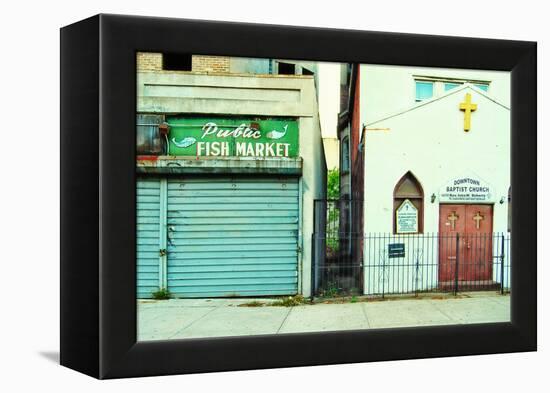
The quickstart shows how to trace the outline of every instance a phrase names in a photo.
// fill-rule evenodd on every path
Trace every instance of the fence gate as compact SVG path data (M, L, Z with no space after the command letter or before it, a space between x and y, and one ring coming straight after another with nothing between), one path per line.
M363 239L360 233L362 224L356 219L362 215L363 201L344 199L338 200L314 200L314 232L312 236L312 293L317 296L330 296L362 293L363 281L362 259L363 249Z

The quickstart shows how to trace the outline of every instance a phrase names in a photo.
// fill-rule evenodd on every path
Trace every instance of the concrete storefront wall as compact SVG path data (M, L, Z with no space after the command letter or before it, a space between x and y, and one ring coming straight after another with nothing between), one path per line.
M191 114L247 115L264 116L311 117L317 110L313 78L309 76L289 75L240 75L236 74L222 75L216 75L194 74L189 72L167 71L137 72L138 113Z
M314 199L324 199L326 196L326 165L320 132L314 130L319 130L319 119L316 113L313 117L304 117L299 119L300 127L300 153L303 158L303 173L301 178L302 196L302 229L300 234L302 239L301 280L301 293L305 296L311 296L311 278L312 248L311 241L313 232L314 210ZM308 129L313 132L307 132Z
M311 238L313 230L313 200L325 198L326 182L326 166L317 105L314 80L312 76L287 75L282 76L266 75L212 75L194 74L186 72L149 71L137 73L138 113L187 114L202 114L226 116L270 116L293 117L297 119L299 126L299 136L300 156L302 160L302 175L299 182L301 193L301 218L299 228L299 243L300 247L298 292L308 297L311 292ZM223 156L215 159L223 161Z
M424 234L436 234L439 230L439 189L453 179L470 176L478 178L488 183L491 187L493 207L493 232L507 233L508 205L508 191L510 183L510 109L491 96L475 88L462 85L443 96L416 105L409 103L408 110L394 113L385 120L366 122L364 180L365 178L364 230L367 236L374 233L384 233L387 237L386 243L399 242L413 242L417 235L393 236L393 191L398 181L409 171L419 180L424 192ZM432 241L416 247L423 247L424 263L431 254L430 267L426 267L421 276L415 276L414 268L401 267L383 272L377 267L365 268L365 293L391 292L404 281L409 286L398 290L410 291L435 288L437 284L438 242ZM464 101L466 93L471 93L472 102L477 104L477 109L472 115L472 126L469 132L464 131L464 112L459 110L459 104ZM378 70L369 76L370 65L365 73L362 68L361 88L367 98L369 86L379 74ZM364 250L366 263L379 259L381 255L369 255L373 251L366 240ZM502 96L506 90L509 98L509 73L502 77ZM361 100L362 118L369 113L369 101ZM438 69L435 74L445 76L449 75ZM499 250L494 249L493 255L499 255ZM493 279L500 281L495 272ZM436 201L431 202L432 193ZM394 280L396 274L400 279Z
M270 59L265 59L238 57L231 57L229 61L230 61L230 71L228 71L232 73L249 74L270 74L270 64L272 68L274 65L274 61Z

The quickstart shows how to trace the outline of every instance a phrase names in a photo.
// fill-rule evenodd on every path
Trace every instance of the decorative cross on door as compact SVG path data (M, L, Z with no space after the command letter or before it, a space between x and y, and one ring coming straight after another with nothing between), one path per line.
M453 211L452 212L448 217L448 219L451 223L451 229L454 230L455 230L455 221L460 217L455 213L457 212Z
M480 214L479 210L473 218L476 222L476 229L480 229L480 221L484 219L484 217Z

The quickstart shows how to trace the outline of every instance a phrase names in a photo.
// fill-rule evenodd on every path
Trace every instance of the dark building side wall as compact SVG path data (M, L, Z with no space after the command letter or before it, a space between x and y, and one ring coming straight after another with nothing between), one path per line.
M361 142L360 105L360 87L359 66L355 66L355 83L353 93L353 108L351 118L350 138L351 174L352 199L355 201L352 204L352 254L353 262L358 263L362 261L363 251L363 234L364 230L363 211L364 185L364 146L360 146Z

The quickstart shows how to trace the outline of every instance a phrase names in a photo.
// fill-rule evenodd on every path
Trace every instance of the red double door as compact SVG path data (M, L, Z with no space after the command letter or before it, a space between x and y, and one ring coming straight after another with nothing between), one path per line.
M440 235L439 246L439 278L440 286L451 285L457 278L456 272L458 267L458 280L464 284L475 282L492 280L493 250L492 234L493 216L493 205L472 205L440 204L439 231Z

